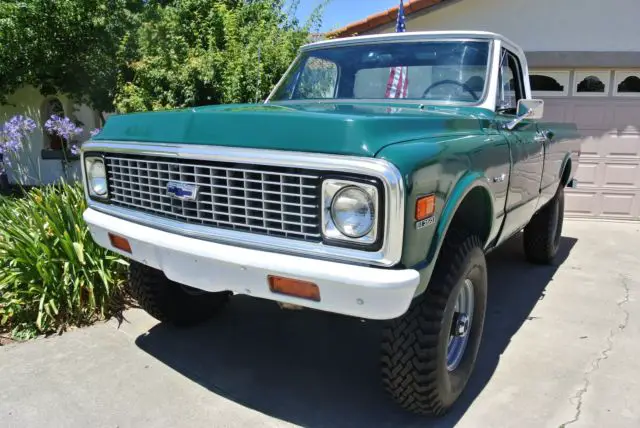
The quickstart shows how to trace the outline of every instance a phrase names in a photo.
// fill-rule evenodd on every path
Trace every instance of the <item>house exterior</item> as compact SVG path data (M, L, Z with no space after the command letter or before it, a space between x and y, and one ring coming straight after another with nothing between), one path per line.
M44 96L35 88L31 86L25 86L8 96L7 103L0 106L0 125L13 116L18 114L30 117L36 122L37 128L31 136L31 145L30 150L25 150L21 155L20 160L7 167L7 178L10 183L20 183L30 185L39 183L48 184L58 180L65 175L63 169L63 155L60 139L50 135L44 131L44 123L53 114L64 116L81 122L84 133L75 138L81 142L89 139L89 131L99 126L100 120L98 113L85 105L78 105L64 95ZM80 166L78 160L72 160L67 169L67 177L72 180L80 178ZM18 163L25 171L26 179L18 180Z
M524 49L528 57L533 95L545 100L545 121L574 122L586 139L583 144L577 177L580 187L568 191L566 197L566 215L581 217L640 220L640 23L640 2L636 0L613 0L606 2L599 0L538 0L534 2L523 0L413 0L405 1L406 31L447 30L482 30L500 33L517 43ZM394 32L398 8L394 7L334 31L332 37L339 37Z

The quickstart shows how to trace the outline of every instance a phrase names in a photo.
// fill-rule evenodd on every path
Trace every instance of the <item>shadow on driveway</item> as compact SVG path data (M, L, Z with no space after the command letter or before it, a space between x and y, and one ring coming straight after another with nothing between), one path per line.
M282 310L273 302L238 296L220 316L208 323L186 330L176 329L168 325L158 325L136 340L137 345L143 350L178 372L219 395L276 418L307 427L378 427L421 426L452 427L460 419L493 375L501 356L513 336L528 318L537 301L544 298L545 289L560 264L565 261L576 242L574 238L563 238L555 266L532 266L524 261L519 235L488 256L489 292L485 333L474 375L465 393L448 415L440 419L425 418L406 413L396 406L384 393L379 378L379 341L381 322L360 320L311 310L296 311Z

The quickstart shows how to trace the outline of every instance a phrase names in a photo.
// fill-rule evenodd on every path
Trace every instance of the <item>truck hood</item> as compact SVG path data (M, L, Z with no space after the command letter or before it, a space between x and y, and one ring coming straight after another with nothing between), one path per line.
M374 157L379 150L390 144L445 135L480 133L491 118L491 112L478 108L440 107L390 103L371 104L357 103L323 103L227 105L212 106L170 111L139 113L111 116L100 134L93 140L128 141L229 146L264 149L300 151Z

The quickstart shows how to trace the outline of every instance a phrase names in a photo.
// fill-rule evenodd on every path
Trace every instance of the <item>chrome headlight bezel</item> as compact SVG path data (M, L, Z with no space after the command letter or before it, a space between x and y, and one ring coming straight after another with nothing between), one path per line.
M380 248L382 234L380 230L382 224L384 209L383 211L382 194L380 186L374 181L357 181L352 179L332 178L327 178L322 182L321 207L322 216L321 220L323 240L330 245L349 246L372 251ZM369 196L374 213L372 225L368 232L361 236L357 237L349 236L340 230L341 228L336 223L332 214L334 201L337 195L348 188L356 188Z
M85 178L85 184L90 198L102 201L108 201L109 195L107 177L106 163L103 156L92 154L84 156L83 162ZM94 164L98 163L102 164L102 168L103 174L100 176L93 176L94 172ZM104 189L103 193L96 190L101 184Z

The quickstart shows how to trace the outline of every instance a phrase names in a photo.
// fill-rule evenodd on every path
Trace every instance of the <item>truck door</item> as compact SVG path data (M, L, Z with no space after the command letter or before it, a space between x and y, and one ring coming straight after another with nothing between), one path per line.
M543 141L539 138L536 121L524 120L511 130L501 127L505 137L508 141L511 153L512 166L505 209L506 213L501 238L507 238L524 226L530 220L534 213L539 199L544 160L544 152ZM517 103L519 99L524 98L525 94L522 67L517 56L504 48L501 55L501 65L499 71L499 82L497 106L498 122L503 125L516 117Z

